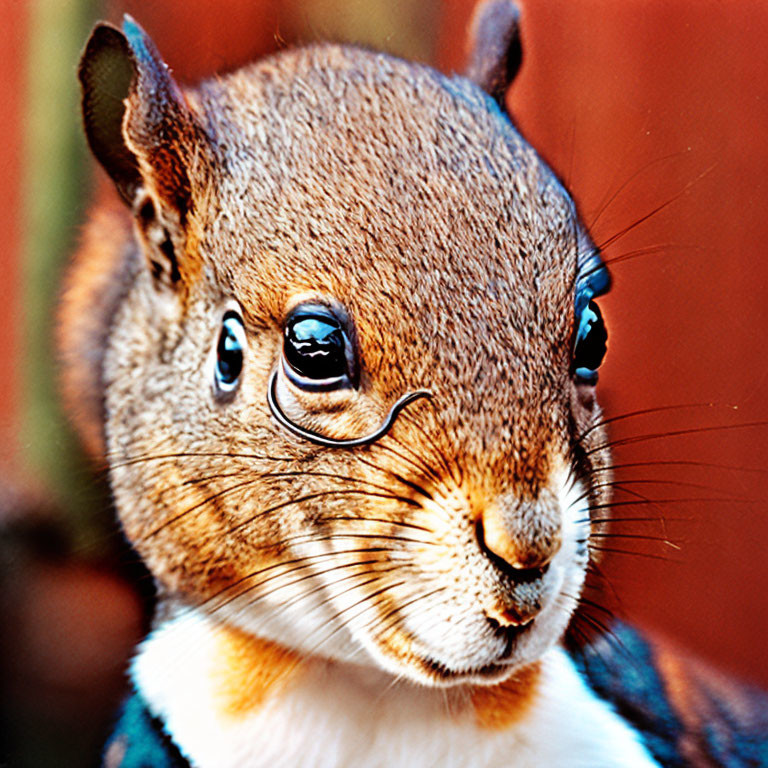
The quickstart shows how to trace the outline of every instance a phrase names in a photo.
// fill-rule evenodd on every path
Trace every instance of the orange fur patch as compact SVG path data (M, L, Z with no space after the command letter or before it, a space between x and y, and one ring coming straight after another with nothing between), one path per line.
M504 730L519 720L525 714L535 695L541 666L537 663L523 669L510 678L499 684L492 686L479 686L474 689L471 698L476 720L480 727L492 730Z
M241 717L253 711L262 705L269 695L296 677L301 659L299 655L275 643L252 636L240 630L223 626L219 631L216 657L213 671L215 691L219 710L228 717Z

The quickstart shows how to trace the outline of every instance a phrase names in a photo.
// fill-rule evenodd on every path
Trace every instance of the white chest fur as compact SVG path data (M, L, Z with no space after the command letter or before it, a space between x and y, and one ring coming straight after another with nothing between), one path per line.
M642 768L655 765L635 733L603 702L586 687L564 651L555 648L545 655L534 697L508 727L493 730L479 726L472 710L441 690L394 682L379 671L322 661L305 662L299 675L276 686L258 707L235 715L216 706L215 673L217 662L216 628L209 619L190 611L155 630L141 648L132 666L134 683L192 764L201 768L361 768L494 767L515 768L620 766Z

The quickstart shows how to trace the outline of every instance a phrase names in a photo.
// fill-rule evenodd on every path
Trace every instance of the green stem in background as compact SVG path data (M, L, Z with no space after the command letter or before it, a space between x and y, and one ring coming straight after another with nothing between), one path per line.
M53 492L64 507L77 546L90 544L90 530L96 500L92 480L86 480L82 457L57 404L54 339L54 311L62 267L75 246L87 191L87 167L85 145L80 126L79 93L76 75L77 62L96 10L91 0L30 0L27 71L27 104L25 125L24 250L23 278L22 363L22 458L32 477L41 479L39 484Z

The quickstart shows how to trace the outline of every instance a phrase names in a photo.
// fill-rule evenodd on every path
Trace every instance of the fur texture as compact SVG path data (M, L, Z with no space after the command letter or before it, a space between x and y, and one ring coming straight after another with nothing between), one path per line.
M605 272L564 188L514 127L497 102L515 68L516 13L497 2L474 25L476 46L491 44L489 55L474 55L474 82L380 54L332 44L288 51L190 90L181 91L136 22L96 27L81 65L87 132L92 148L126 200L125 225L100 238L109 283L120 286L96 307L104 336L77 321L78 296L97 295L105 279L86 252L75 261L61 323L71 391L81 381L94 400L103 392L106 453L117 507L126 533L156 578L161 597L157 627L135 661L133 681L180 749L196 765L445 765L652 765L636 734L586 688L557 645L576 606L589 559L589 508L607 502L608 456L593 384L575 374L572 355L585 303L606 287ZM290 312L305 305L321 306L343 326L354 384L330 389L300 386L289 374L283 346ZM267 381L276 370L279 403L292 421L333 438L370 433L403 393L427 387L434 397L408 407L381 441L355 450L318 448L276 425L266 404ZM242 317L245 345L237 386L225 396L216 386L224 317ZM83 409L83 430L93 433L98 407ZM493 18L510 25L494 36Z

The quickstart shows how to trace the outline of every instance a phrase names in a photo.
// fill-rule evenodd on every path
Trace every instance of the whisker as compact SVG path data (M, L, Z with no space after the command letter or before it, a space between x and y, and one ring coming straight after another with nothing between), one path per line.
M617 605L622 606L623 603L618 593L611 580L598 563L591 558L587 568L587 578L599 578L609 589L613 600L615 601ZM584 586L586 588L601 589L597 585L591 584L586 580Z
M327 518L323 518L323 522L330 521L356 521L373 522L427 532L428 533L436 533L431 529L418 524L400 521L396 521L383 518L376 518L356 516L334 516Z
M670 498L650 500L629 500L619 501L590 505L589 510L604 509L609 509L624 506L672 504L679 503L710 503L719 502L755 504L756 500L733 498L724 499L721 497L685 497L683 498Z
M619 463L593 469L595 474L606 471L642 467L658 466L662 467L669 466L669 467L680 466L696 468L708 468L730 470L728 471L762 474L768 474L768 470L760 468L756 468L742 467L720 463L691 460L658 460L636 461Z
M394 553L400 551L390 547L363 547L353 549L319 553L271 564L238 579L220 590L204 601L203 605L209 604L228 592L255 578L258 578L271 571L289 566L297 566L288 571L282 571L269 577L264 581L251 584L245 589L230 597L221 603L213 607L212 610L218 610L276 578L310 568L315 562L338 557L342 555L355 555L360 554L365 555L373 553Z
M682 547L663 536L656 536L648 534L627 534L615 532L593 532L588 536L587 540L598 538L607 539L611 538L616 539L624 539L650 541L662 543L676 550L681 551Z
M367 581L359 584L355 584L339 592L330 593L322 600L309 608L310 612L326 605L335 599L355 589L359 589L379 579L382 574L410 569L416 567L411 563L404 562L384 568L373 570L374 576ZM335 580L330 584L321 584L309 591L295 597L281 605L281 610L309 597L318 592L326 591L345 581L355 578L371 576L371 572L363 572L346 576ZM346 566L339 566L322 572L322 576L341 567L350 567L359 563L351 563ZM381 561L368 561L374 564L382 564Z
M628 650L614 632L603 622L597 619L592 615L586 612L580 612L579 615L581 619L585 621L598 631L602 636L611 637L614 642L629 656Z
M575 501L580 501L589 496L593 490L612 487L620 490L628 494L647 501L653 504L653 500L646 497L624 486L633 485L660 485L689 488L701 490L718 491L717 487L706 484L695 483L681 480L651 479L623 479L594 484L590 489L579 496ZM723 496L722 501L738 500L738 498Z
M257 519L292 505L323 498L331 497L360 496L367 498L377 498L389 500L402 501L402 499L394 494L384 493L375 493L368 491L353 489L333 489L335 490L320 491L302 496L298 498L285 501L258 512L247 520L229 528L229 532L234 533L251 524Z
M213 501L240 489L256 483L256 478L250 477L242 482L235 484L210 495L192 506L173 516L159 525L143 536L137 539L137 543L144 543L189 514L196 511L203 509Z
M676 152L651 160L628 177L607 199L604 197L600 204L597 211L588 228L589 231L594 231L595 226L603 214L608 208L634 180L644 173L650 168L658 164L681 156L684 153ZM616 179L614 176L614 183Z
M668 518L665 516L656 516L652 517L648 516L640 517L615 517L611 516L603 518L593 518L587 517L576 521L576 524L582 524L586 523L597 524L607 524L633 522L651 522L662 523L666 521L681 522L690 522L691 518Z
M112 461L107 453L108 468L124 467L144 463L182 458L209 458L242 459L253 461L263 461L293 463L301 460L305 457L273 456L262 454L214 451L186 451L163 454L146 454L132 457L119 461Z
M660 204L631 224L625 227L595 247L600 251L604 251L610 245L626 236L627 234L665 209L682 197L696 184L716 167L715 163L696 178L691 181L679 192L663 203Z
M678 404L649 407L628 412L601 419L586 429L579 435L578 440L581 441L591 434L595 430L610 424L641 416L652 414L689 409L702 408L712 408L716 405L712 403L686 403Z
M606 615L611 619L615 619L615 613L610 609L598 603L587 598L582 595L577 600L578 603L600 611Z
M396 626L401 619L400 615L404 609L424 599L428 599L436 594L446 591L446 587L438 587L426 593L417 594L414 598L401 603L397 606L391 609L383 617L377 617L378 620L365 628L371 630L374 626L377 637L379 637ZM385 622L394 616L395 620L386 626L382 626Z
M629 550L599 546L589 544L590 551L595 551L605 553L628 555L644 558L657 560L665 562L674 562L674 560L667 556L660 555L634 550Z
M425 474L435 483L440 483L440 477L424 460L417 461L395 449L389 443L381 442L371 444L369 448L373 449L375 448L390 453L408 464L418 472Z
M349 622L353 620L370 609L373 605L372 601L376 598L389 591L405 585L407 581L401 580L384 586L348 606L338 611L329 619L329 623L337 623L344 615L357 608L363 608L349 618L349 616L316 644L310 653L311 656L338 633L349 626Z
M607 441L584 452L588 456L600 450L638 443L651 441L657 439L686 435L709 433L739 429L768 426L768 420L758 420L760 421L745 422L740 424L699 427L663 432L659 432L649 433L642 435L623 438L611 441Z
M366 486L388 493L392 493L389 487L367 480L337 473L309 470L295 471L266 471L251 475L252 479L257 480L286 479L294 477L320 477L348 482ZM248 469L241 469L231 472L210 474L202 477L197 477L189 479L172 488L202 483L230 477L242 476ZM417 502L406 497L395 496L400 500L411 506L418 506Z
M420 432L425 439L425 444L431 448L434 456L445 473L455 482L454 467L445 454L438 447L434 437L428 434L421 423L416 419L415 414L406 414L406 420L415 428ZM395 441L406 450L406 446L399 440Z
M265 594L256 596L253 600L249 602L248 607L252 607L260 600L273 596L276 592L293 587L307 580L321 578L332 572L349 568L373 565L381 561L371 560L364 560L340 564L318 572L313 571L289 582L278 585ZM299 600L308 598L313 594L324 589L327 586L323 583L295 597L281 603L281 611ZM254 589L282 576L291 576L304 568L297 568L285 573L281 572L255 585ZM360 573L354 573L337 580L336 583L355 577L370 576L370 571ZM232 598L221 606L217 606L217 609L245 595L249 591L245 591ZM399 566L392 566L389 571Z
M359 454L355 454L358 461L371 468L378 471L391 476L418 494L430 501L434 500L432 495L425 489L416 483L405 478L390 468L380 466L371 461L369 461Z

